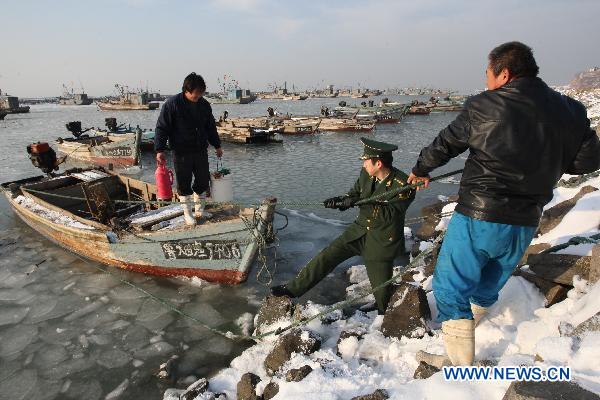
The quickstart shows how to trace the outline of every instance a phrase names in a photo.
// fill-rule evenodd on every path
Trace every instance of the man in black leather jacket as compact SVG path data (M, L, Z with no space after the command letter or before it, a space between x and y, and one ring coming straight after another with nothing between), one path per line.
M420 352L417 359L434 364L471 365L474 357L474 328L487 309L497 300L499 291L505 284L533 237L545 204L551 200L554 187L562 174L584 174L600 169L600 147L598 136L590 127L585 108L582 104L549 88L537 75L539 70L530 47L518 42L510 42L500 45L491 51L486 72L488 90L467 100L463 110L451 124L441 131L431 144L423 149L408 179L409 183L422 183L425 188L429 182L429 173L465 151L469 152L460 184L458 204L447 230L434 273L433 286L448 358Z
M204 209L205 205L205 193L209 187L210 178L207 149L209 143L215 147L217 158L222 156L221 142L217 132L215 120L209 102L202 97L206 90L206 84L202 77L193 72L184 79L182 87L182 92L169 98L164 104L157 122L155 137L156 160L158 164L166 162L164 153L168 143L173 153L178 195L183 206L185 223L192 226L196 224L195 217L210 216ZM194 215L192 213L192 194L195 207ZM192 186L192 176L194 181Z

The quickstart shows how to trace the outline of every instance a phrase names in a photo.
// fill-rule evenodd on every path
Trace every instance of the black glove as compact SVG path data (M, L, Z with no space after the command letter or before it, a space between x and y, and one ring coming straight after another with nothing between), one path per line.
M340 198L338 204L337 202L337 207L340 211L344 211L354 206L355 204L355 200L349 197L342 197L344 198Z
M323 203L324 207L326 208L330 208L334 209L338 207L338 203L340 202L342 198L338 196L336 197L334 197L326 199Z

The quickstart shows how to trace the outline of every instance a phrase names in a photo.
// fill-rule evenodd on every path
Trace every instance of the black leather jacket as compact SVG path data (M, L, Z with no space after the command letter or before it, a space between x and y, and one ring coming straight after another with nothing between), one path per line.
M580 103L551 89L540 78L519 78L495 90L489 90L468 99L463 110L451 124L440 132L431 144L423 149L412 172L417 176L426 176L434 169L447 163L450 159L469 149L470 153L463 172L456 211L479 220L515 225L537 226L544 206L553 197L553 189L562 174L584 174L600 169L600 145L597 134L591 129L585 107Z

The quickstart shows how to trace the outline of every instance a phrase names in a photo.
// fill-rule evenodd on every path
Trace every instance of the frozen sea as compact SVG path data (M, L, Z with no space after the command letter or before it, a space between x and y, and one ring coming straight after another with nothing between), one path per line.
M256 275L260 268L256 263L246 284L230 287L173 278L159 278L112 269L108 275L96 268L101 265L81 259L46 240L19 220L3 197L0 201L0 399L76 399L131 398L160 399L166 387L183 387L200 377L210 377L244 350L243 345L215 335L173 312L120 281L126 280L167 301L210 326L239 333L246 329L268 289L264 283L269 274ZM224 165L232 171L235 200L254 203L268 195L276 196L280 202L314 202L345 193L353 184L360 170L361 135L396 144L400 149L394 153L396 167L408 172L422 147L455 117L457 113L436 113L426 116L407 116L398 124L378 125L373 133L330 133L282 138L284 143L259 146L224 144ZM86 127L104 125L104 118L114 116L119 122L147 128L154 128L159 111L103 112L93 106L33 105L29 114L10 115L0 122L0 136L4 144L0 159L1 182L41 174L30 164L25 148L30 142L43 141L53 142L57 137L70 135L64 127L67 122L78 120ZM294 276L305 263L344 229L344 225L356 216L355 209L343 212L308 207L294 209L279 207L278 211L286 215L289 221L287 228L279 231L275 257L271 252L269 267L274 274L274 283L278 284ZM360 100L345 99L311 99L299 102L258 101L248 105L213 105L215 117L227 109L231 117L264 115L270 105L282 113L317 114L323 104L333 108L340 100L353 104ZM321 304L329 304L344 298L348 281L344 269L361 261L357 258L345 263L301 300L313 300ZM419 193L407 217L419 216L421 207L456 192L459 176L436 184ZM152 155L145 154L141 167L127 171L134 176L153 182L154 168ZM166 383L155 376L161 364L173 356L179 356L173 367L173 383ZM458 158L435 173L441 173L461 168L465 158ZM275 228L283 227L286 221L278 215L275 221ZM414 98L387 96L394 100L409 101ZM211 169L215 164L214 153L211 149Z

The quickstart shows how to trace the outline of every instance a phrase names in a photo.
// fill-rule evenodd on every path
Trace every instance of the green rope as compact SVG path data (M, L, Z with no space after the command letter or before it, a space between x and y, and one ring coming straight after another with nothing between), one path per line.
M332 312L343 308L356 302L361 299L368 296L376 291L381 289L395 282L402 275L419 261L432 252L436 245L440 243L444 236L443 231L434 241L432 245L427 249L421 252L409 263L405 266L400 268L399 272L386 281L366 292L353 298L340 302L309 318L304 318L292 323L286 327L280 328L256 335L247 336L248 339L255 340L259 340L267 336L274 334L280 334L295 327L305 325L314 320L322 317Z
M588 237L578 236L571 237L568 241L562 244L556 245L545 250L539 253L542 254L546 254L558 251L574 245L587 244L585 243L597 244L600 240L600 233L593 235Z

